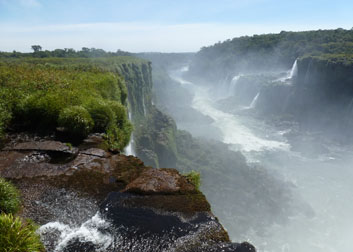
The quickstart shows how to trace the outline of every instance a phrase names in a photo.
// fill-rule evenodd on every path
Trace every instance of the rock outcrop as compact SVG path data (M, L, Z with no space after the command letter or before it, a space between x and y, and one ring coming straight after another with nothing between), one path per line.
M195 188L187 178L181 175L174 169L156 169L146 166L136 157L110 153L94 146L74 148L59 142L50 140L26 139L26 142L10 142L0 153L0 176L10 180L18 187L22 194L23 208L21 212L22 217L32 219L40 225L49 225L53 229L47 228L41 233L48 250L67 251L103 251L97 240L88 240L81 236L77 230L82 224L86 229L89 221L91 229L97 214L110 224L94 230L102 236L108 234L115 239L110 239L110 244L105 244L104 251L218 251L253 251L253 247L244 250L244 244L231 243L226 232L210 210L210 206L204 195ZM66 225L76 231L68 236L68 230L62 227Z

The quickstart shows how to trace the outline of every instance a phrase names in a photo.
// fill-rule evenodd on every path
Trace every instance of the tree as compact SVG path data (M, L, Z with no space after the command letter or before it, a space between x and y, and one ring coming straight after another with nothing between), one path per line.
M38 52L42 50L42 47L39 45L32 45L31 47L34 52Z

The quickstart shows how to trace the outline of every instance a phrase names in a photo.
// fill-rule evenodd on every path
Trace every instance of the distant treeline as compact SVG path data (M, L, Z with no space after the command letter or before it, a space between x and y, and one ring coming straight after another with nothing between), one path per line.
M243 71L255 68L258 69L268 70L276 68L287 68L291 66L296 58L307 55L315 55L317 56L325 54L340 55L353 55L353 30L340 29L331 30L323 30L299 32L287 32L283 31L278 34L271 34L248 36L230 39L223 42L219 42L212 46L202 48L195 56L191 66L191 72L194 74L206 74L206 78L216 79L226 73Z
M0 58L21 58L25 57L46 58L50 57L61 58L92 58L103 57L126 56L132 56L132 53L126 52L127 51L118 50L115 52L107 52L103 49L91 48L84 47L80 50L77 51L71 48L60 49L56 49L51 51L47 50L42 50L42 47L39 45L31 45L34 52L28 53L24 53L15 51L11 52L0 52Z

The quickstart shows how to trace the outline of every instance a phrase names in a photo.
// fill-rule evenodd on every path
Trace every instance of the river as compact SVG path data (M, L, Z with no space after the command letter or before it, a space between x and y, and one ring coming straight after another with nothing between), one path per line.
M291 189L294 196L291 200L301 199L306 204L301 204L305 209L300 209L288 218L287 223L269 225L265 231L250 230L240 236L230 232L232 241L248 240L254 244L260 252L353 252L353 241L350 237L353 233L353 172L352 168L353 158L352 148L348 146L342 146L333 142L326 142L322 144L326 151L313 156L305 155L305 151L293 151L290 142L283 133L292 129L280 130L248 114L240 113L230 113L220 109L214 95L216 91L184 79L182 74L188 69L184 67L176 71L170 72L170 77L177 81L180 85L193 93L192 108L209 117L213 120L210 124L221 132L221 141L229 145L230 150L241 151L247 159L248 163L259 165L275 173L285 181L292 185ZM225 213L220 206L220 199L212 198L205 189L204 192L211 203L213 210L223 223L225 227L231 230L233 225L239 225L239 223L226 221L226 215L237 214L232 212ZM191 126L177 125L187 130L193 131L198 125ZM249 104L249 107L243 109L257 109Z

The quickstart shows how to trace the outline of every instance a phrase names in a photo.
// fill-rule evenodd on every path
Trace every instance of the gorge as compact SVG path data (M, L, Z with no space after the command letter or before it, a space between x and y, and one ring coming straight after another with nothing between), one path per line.
M155 70L160 75L164 70L164 83L156 78L156 105L176 120L178 129L187 130L195 137L203 138L204 145L212 146L212 152L240 156L246 160L243 167L252 168L252 175L247 176L239 162L224 163L214 171L207 170L210 154L202 157L203 165L198 168L203 179L202 190L210 201L214 211L234 239L238 237L249 240L261 251L351 251L352 245L346 235L352 232L352 226L348 220L352 219L352 204L347 204L346 199L352 197L352 172L350 168L352 160L351 115L352 61L351 55L352 31L339 30L273 34L235 39L204 48L177 66L164 64ZM261 50L262 41L271 36L274 41L271 47ZM306 46L298 53L292 41ZM220 151L214 141L224 143ZM159 62L150 57L155 68ZM249 43L259 43L249 49ZM185 168L185 164L181 160L178 165ZM218 183L221 176L226 183ZM242 46L247 47L247 51L241 51ZM247 194L247 199L242 198L241 194ZM258 64L267 60L272 63ZM341 38L346 43L336 42ZM230 47L239 49L231 52ZM219 192L214 191L216 185ZM218 171L224 172L223 176Z
M203 48L198 53L105 53L97 56L81 50L68 57L57 57L54 52L26 54L0 53L0 131L1 135L0 176L13 183L21 194L22 209L16 214L23 219L29 218L39 225L38 231L46 251L169 251L304 252L351 252L353 245L349 236L352 232L353 206L349 200L353 195L352 145L353 67L353 30L336 29L304 32L286 32L237 38Z

